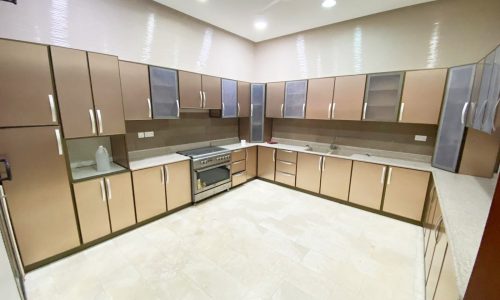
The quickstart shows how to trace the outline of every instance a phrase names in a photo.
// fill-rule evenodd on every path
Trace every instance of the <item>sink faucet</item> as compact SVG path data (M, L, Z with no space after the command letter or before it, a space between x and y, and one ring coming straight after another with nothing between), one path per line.
M333 137L332 143L330 145L330 149L333 150L337 150L338 148L339 147L335 144L336 138L337 137Z
M306 146L305 144L305 149L306 147L305 151L312 151L313 150L311 146L307 144Z

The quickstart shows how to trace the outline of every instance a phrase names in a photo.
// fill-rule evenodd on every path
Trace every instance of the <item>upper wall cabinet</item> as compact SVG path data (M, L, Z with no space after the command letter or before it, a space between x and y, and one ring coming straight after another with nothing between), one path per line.
M294 81L286 82L285 94L284 117L287 118L305 118L305 110L308 80L301 80L299 81Z
M48 47L34 44L4 40L0 40L0 127L26 126L53 125L58 124L57 119L51 70L49 59Z
M353 76L347 76L337 77L335 83L335 87L333 99L332 119L339 120L361 120L366 81L366 75L355 75Z
M495 56L492 73L490 81L486 107L484 114L484 119L483 124L481 129L485 132L491 134L496 130L496 122L500 121L496 117L498 109L498 105L500 101L500 48L499 46L495 52Z
M434 69L428 70L410 71L406 72L399 116L399 122L408 123L431 124L438 124L447 73L447 69Z
M495 51L493 51L484 59L477 64L472 93L467 123L468 126L478 130L482 129L485 113L488 101L488 97L493 71L495 56Z
M307 98L306 115L306 119L320 119L327 120L331 118L332 103L334 91L335 82L335 78L321 78L319 79L311 79L308 83Z
M183 71L178 71L179 80L180 106L182 108L207 109L221 109L221 82L220 78L211 76L203 75L195 73Z
M233 80L226 79L222 79L222 118L236 118L238 115L238 98L237 100L238 92L238 85L237 81Z
M264 118L265 100L266 84L251 84L251 97L250 120L251 124L250 129L250 142L264 142Z
M403 79L403 72L396 72L394 73L373 74L368 75L367 86L365 94L365 100L363 110L363 120L372 121L396 122L398 118L399 105L401 96L401 90Z
M275 82L271 83L267 83L266 106L266 111L265 115L269 118L283 118L283 113L285 97L285 82Z
M180 114L179 92L178 88L177 71L172 69L149 66L149 72L151 83L152 109L154 119L172 119L179 118Z
M122 61L119 61L121 83L125 120L150 120L152 117L152 113L148 67L147 65Z
M238 91L237 99L238 103L238 117L249 117L250 115L250 83L246 82L242 82L240 81L239 80L237 89Z
M205 75L202 75L202 83L204 103L203 106L204 109L221 109L221 79L217 77Z

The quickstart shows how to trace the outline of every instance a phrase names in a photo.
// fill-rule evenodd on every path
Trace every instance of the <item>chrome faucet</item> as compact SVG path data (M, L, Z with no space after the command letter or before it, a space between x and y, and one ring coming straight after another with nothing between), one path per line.
M313 150L311 146L307 144L306 146L305 144L305 149L306 147L305 151L312 151Z
M333 137L332 143L330 145L330 149L333 150L337 150L338 148L338 147L335 143L336 139L336 135L335 137Z

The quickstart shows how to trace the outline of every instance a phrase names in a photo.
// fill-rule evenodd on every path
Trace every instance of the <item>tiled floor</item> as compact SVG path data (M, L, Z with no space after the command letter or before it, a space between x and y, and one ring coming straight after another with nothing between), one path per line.
M246 299L381 299L385 300L424 299L422 239L422 228L261 181L255 180L243 186L128 233L26 275L29 299Z

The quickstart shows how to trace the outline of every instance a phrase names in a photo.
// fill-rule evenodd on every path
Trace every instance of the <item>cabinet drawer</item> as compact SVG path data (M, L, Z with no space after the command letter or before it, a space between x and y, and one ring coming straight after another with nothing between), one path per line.
M275 181L288 185L293 186L295 186L295 175L285 173L277 171L276 172L275 177Z
M278 160L276 163L276 171L283 172L281 173L286 173L294 175L296 174L296 164L294 163L283 161Z
M277 150L277 160L279 160L289 162L296 163L297 159L297 152L286 150Z
M246 182L247 178L246 176L246 172L242 172L232 175L232 186L234 187L242 184Z
M233 162L242 161L240 160L245 160L246 156L246 149L241 149L233 151L232 150L231 157L231 161Z
M246 165L246 161L244 160L240 160L242 161L239 161L232 163L231 168L231 174L235 174L240 172L245 171Z

